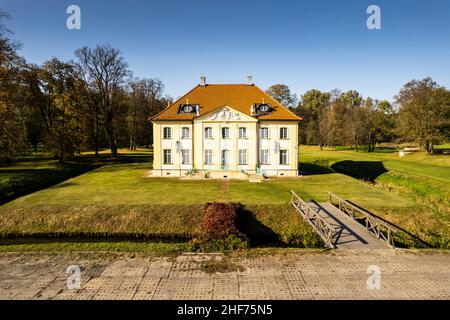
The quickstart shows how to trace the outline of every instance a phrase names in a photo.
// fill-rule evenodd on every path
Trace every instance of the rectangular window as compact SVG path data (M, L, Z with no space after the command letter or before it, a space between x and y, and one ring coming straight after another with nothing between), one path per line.
M239 130L239 139L247 139L247 128L243 127L240 127Z
M211 150L205 150L205 165L212 165L213 163L213 151Z
M172 128L168 127L164 127L163 130L163 138L166 139L172 139Z
M183 127L182 130L182 139L189 139L190 137L190 128L188 127Z
M239 165L247 165L247 150L243 149L238 151L238 157L239 157L238 159Z
M288 163L288 150L280 150L280 165L288 165L289 161Z
M230 128L226 127L222 128L222 139L230 139Z
M182 151L181 149L182 157L182 164L185 165L189 165L191 163L190 158L190 150L188 149L183 149Z
M270 164L269 159L269 150L261 150L260 153L260 164L264 165L268 165Z
M166 149L164 150L163 151L163 160L164 164L172 164L172 151L167 149Z
M284 127L282 128L280 128L280 139L288 139L288 128Z
M269 139L269 128L265 127L266 128L260 128L260 139Z
M211 127L206 127L205 130L205 139L212 139L213 137L213 131Z

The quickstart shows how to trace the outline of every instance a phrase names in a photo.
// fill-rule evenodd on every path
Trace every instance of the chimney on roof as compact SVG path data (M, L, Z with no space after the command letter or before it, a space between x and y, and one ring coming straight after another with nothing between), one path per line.
M252 86L254 84L253 81L253 76L249 75L248 77L247 75L247 84L248 86Z
M200 79L200 86L204 86L202 87L206 86L206 76L201 76Z

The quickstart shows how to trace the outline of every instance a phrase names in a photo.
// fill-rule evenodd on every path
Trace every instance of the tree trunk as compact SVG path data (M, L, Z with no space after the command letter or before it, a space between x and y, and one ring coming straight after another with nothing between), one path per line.
M99 156L99 148L98 139L96 139L94 149L95 147L95 158L98 158Z
M129 150L132 151L134 150L134 145L133 140L134 139L130 138L129 146Z
M129 146L129 150L132 151L135 149L135 145L134 140L133 133L130 134Z
M111 154L112 158L116 159L118 154L117 150L117 146L115 141L111 147Z
M60 139L59 146L58 157L59 163L63 163L64 161L64 142L61 140Z
M95 158L98 158L99 156L99 120L98 111L96 114L96 121L95 138Z
M111 157L115 159L116 159L118 154L117 149L117 142L116 140L114 131L111 131L110 136L110 141Z

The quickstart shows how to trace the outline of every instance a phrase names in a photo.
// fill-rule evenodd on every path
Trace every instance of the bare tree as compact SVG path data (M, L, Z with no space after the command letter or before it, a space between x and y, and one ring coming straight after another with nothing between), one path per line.
M127 119L129 138L129 150L135 150L138 143L143 143L148 146L150 145L150 140L152 133L151 121L149 121L149 117L156 114L163 109L164 105L162 98L164 87L163 83L158 79L134 79L128 83L130 92L129 97L129 107Z
M11 32L2 21L11 19L11 16L7 12L0 9L0 36L4 37L6 33L11 33Z
M117 140L115 126L114 124L119 106L119 98L125 82L125 78L131 74L128 70L128 65L123 58L119 50L115 49L108 45L98 46L94 49L86 47L76 50L75 54L79 60L79 65L86 73L86 79L89 84L93 86L98 94L98 104L102 118L105 130L108 136L112 158L117 158Z
M99 155L100 143L101 120L100 105L100 95L94 82L89 81L89 75L87 71L79 64L77 64L76 75L79 81L80 85L80 94L84 99L85 102L83 106L84 110L86 110L85 120L86 120L86 132L85 136L87 139L89 144L93 146L96 159Z

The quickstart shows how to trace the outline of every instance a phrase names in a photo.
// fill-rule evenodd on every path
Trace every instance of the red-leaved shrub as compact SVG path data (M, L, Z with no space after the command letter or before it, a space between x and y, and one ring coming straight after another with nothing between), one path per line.
M235 204L223 203L208 203L205 208L205 215L203 221L203 229L202 236L206 241L215 240L223 240L232 235L240 236L237 226L237 211L239 206Z

